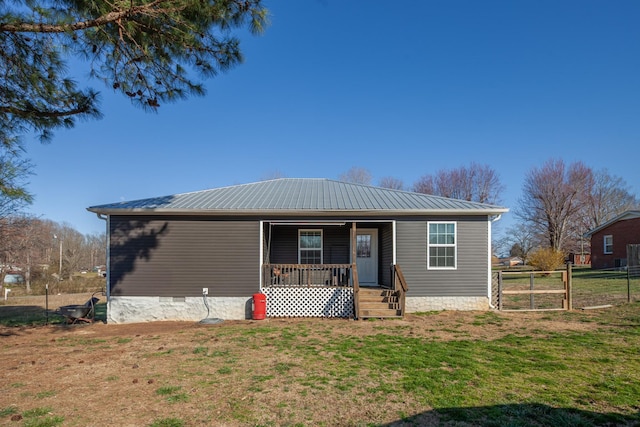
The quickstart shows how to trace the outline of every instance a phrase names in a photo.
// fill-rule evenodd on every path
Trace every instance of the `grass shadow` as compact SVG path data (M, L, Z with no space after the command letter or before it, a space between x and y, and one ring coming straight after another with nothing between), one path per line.
M530 404L510 404L474 407L464 407L442 408L410 416L385 424L381 424L380 427L399 427L444 425L453 426L460 425L468 426L472 425L493 426L523 426L609 426L640 426L640 412L632 415L626 415L615 413L603 413L571 408L557 408L542 404L532 403Z

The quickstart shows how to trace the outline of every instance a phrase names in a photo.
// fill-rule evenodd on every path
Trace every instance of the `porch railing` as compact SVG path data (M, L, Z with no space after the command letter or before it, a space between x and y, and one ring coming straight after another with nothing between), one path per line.
M263 287L353 287L352 271L354 267L350 264L263 264Z
M359 318L360 303L359 302L360 297L359 292L360 288L359 283L358 271L355 262L353 265L353 275L354 309L354 317Z
M392 266L393 288L397 295L398 300L400 307L401 313L404 314L405 312L406 298L406 294L408 290L408 286L404 277L402 270L399 265L393 264Z

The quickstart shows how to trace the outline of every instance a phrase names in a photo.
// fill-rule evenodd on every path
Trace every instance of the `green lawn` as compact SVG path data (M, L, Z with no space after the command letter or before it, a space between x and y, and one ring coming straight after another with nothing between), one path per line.
M72 329L75 333L33 343L46 346L49 357L60 354L93 356L91 383L98 402L107 399L112 406L126 405L130 398L124 390L148 390L135 394L136 415L147 421L140 425L169 426L213 425L246 426L379 426L440 425L463 426L638 426L640 422L640 302L603 310L537 313L466 313L444 312L425 313L404 321L358 321L317 319L253 322L224 322L214 327L187 327L171 334L146 334L142 330L134 336L86 336L93 326ZM62 408L74 404L75 397L62 393L63 385L52 382L40 385L27 377L8 379L7 393L22 391L21 407L0 407L0 423L8 421L11 414L21 413L26 421L31 399L46 410L47 417L60 421L59 425L81 425L86 420L65 418ZM87 403L78 416L108 416L113 423L125 422L118 414ZM72 357L66 366L59 366L61 377L75 377L85 364L73 363ZM42 388L25 394L25 388L35 385ZM5 347L5 351L18 352L21 348Z

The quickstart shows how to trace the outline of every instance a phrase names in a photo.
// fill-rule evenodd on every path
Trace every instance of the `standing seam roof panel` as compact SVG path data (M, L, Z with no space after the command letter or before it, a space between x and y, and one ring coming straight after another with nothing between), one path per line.
M507 212L506 208L492 205L451 199L429 195L322 179L297 179L283 178L274 180L161 197L114 203L90 207L89 210L100 213L106 210L126 211L137 210L193 210L204 211L208 210L225 211L276 210L353 211L362 210L425 211L458 211L471 210L492 213Z

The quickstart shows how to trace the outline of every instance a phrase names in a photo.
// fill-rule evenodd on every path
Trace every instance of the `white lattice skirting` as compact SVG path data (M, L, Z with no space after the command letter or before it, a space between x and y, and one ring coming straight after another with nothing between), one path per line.
M299 287L268 287L261 290L266 296L266 317L343 317L348 318L353 317L354 297L352 288L334 288L312 287L307 288Z

